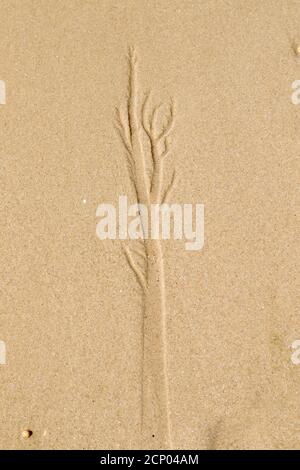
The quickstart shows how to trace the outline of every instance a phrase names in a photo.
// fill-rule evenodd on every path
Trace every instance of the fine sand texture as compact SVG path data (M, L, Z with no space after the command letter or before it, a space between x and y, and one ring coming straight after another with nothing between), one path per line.
M295 0L0 0L0 383L0 449L298 449L300 441L299 403L300 385L300 281L299 219L300 107L300 27L300 3ZM198 250L187 250L185 239L146 237L151 206L164 203L204 205L204 246ZM120 195L127 197L128 205L137 204L140 238L132 241L124 236L102 240L99 236L100 203L112 204L118 213Z

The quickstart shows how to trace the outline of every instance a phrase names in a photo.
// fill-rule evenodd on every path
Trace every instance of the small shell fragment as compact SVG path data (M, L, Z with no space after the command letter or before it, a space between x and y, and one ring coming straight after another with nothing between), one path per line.
M25 429L27 430L23 430L22 433L22 438L26 439L30 438L32 434L33 434L31 430Z

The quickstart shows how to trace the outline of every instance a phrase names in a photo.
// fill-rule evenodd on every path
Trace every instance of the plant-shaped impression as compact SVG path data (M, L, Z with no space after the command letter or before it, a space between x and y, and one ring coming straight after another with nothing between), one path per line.
M129 265L141 286L143 298L143 337L142 392L142 448L171 448L171 442L167 370L167 348L166 321L167 311L165 289L165 278L162 247L159 237L151 238L142 235L139 240L132 243L132 248L124 244L124 252ZM129 76L128 93L125 109L117 109L116 129L125 148L130 178L134 188L137 203L147 207L147 214L151 213L151 205L165 203L175 184L175 171L166 186L164 166L169 155L169 142L168 137L173 128L174 120L174 104L172 100L167 106L158 105L150 109L152 100L149 92L143 100L139 100L137 73L137 53L131 48L128 55ZM143 235L148 227L149 220L140 211L140 221Z

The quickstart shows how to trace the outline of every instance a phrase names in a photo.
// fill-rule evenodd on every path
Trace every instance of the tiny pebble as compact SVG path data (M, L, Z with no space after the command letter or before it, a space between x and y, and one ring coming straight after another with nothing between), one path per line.
M22 433L22 437L25 439L27 439L31 437L32 433L32 431L30 430L23 430Z

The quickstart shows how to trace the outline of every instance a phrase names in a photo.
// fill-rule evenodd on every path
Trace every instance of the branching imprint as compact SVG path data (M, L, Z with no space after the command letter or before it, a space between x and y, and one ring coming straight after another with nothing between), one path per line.
M145 236L133 243L134 249L124 246L124 254L142 289L144 302L143 327L142 394L142 442L143 448L170 448L171 444L167 368L166 302L165 289L165 280L163 258L160 240L147 240ZM174 126L175 105L172 99L167 107L160 104L151 108L152 99L150 92L146 93L139 106L137 71L137 56L135 50L131 48L128 55L129 79L126 106L116 109L116 130L125 149L130 179L133 185L137 203L145 205L150 215L150 205L167 202L174 188L176 181L176 175L174 171L170 181L165 183L164 178L164 165L170 154L170 147L169 136ZM145 220L140 212L141 232L145 234L145 227L149 220Z

